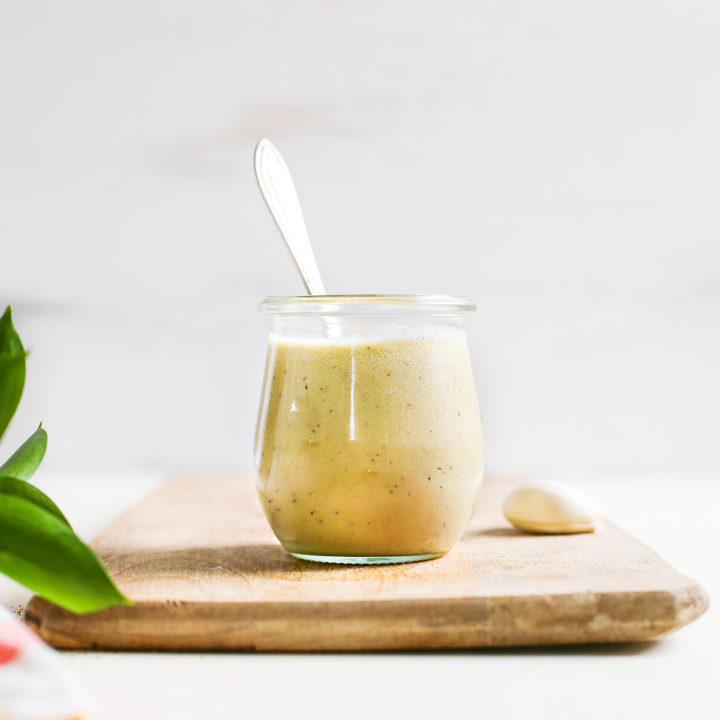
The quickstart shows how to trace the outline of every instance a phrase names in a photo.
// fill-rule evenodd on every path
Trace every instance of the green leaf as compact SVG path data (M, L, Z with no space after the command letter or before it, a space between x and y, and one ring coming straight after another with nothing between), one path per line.
M3 435L16 409L22 395L25 378L25 360L26 354L21 341L12 323L11 309L9 305L0 319L0 438Z
M0 571L52 602L76 613L93 612L110 606L131 603L116 587L97 555L75 535L68 525L51 512L22 497L2 493L0 497Z
M41 424L37 429L0 468L0 476L4 475L25 480L29 479L40 464L45 454L47 443L47 434Z
M50 498L37 488L21 479L9 476L0 476L0 504L3 499L3 494L18 496L26 500L31 502L50 513L68 525L70 525L64 515Z

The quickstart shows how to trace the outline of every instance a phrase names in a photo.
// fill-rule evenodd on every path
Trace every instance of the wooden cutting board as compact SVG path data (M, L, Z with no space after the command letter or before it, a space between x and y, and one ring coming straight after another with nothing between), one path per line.
M175 477L108 528L93 544L121 588L135 604L78 616L36 597L27 608L26 621L56 647L129 649L356 650L428 648L458 648L636 641L655 639L692 621L705 611L709 600L700 585L674 570L651 550L610 523L593 534L544 536L525 534L511 528L500 513L501 501L516 483L499 479L487 479L475 516L462 541L444 558L414 564L365 567L318 564L297 560L285 553L271 532L262 513L251 477Z

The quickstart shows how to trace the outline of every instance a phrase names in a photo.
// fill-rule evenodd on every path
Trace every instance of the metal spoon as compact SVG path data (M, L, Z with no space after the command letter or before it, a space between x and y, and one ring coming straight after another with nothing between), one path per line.
M272 143L266 139L262 139L257 144L254 155L255 173L260 190L268 207L300 273L308 295L326 295L325 291L309 239L297 193L289 171L281 155Z

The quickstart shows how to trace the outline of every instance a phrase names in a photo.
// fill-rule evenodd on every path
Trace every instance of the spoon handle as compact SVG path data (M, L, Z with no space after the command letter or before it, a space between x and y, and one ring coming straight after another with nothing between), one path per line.
M281 155L272 143L266 139L261 139L255 150L254 161L256 178L261 192L301 275L308 294L313 295L326 295L310 242L296 190L289 171Z

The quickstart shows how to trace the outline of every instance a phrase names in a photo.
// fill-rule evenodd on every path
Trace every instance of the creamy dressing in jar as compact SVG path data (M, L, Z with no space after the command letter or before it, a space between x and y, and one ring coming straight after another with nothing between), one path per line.
M325 330L316 326L304 335L298 331L308 318L281 323L270 337L256 442L259 499L274 533L288 551L302 558L335 562L394 562L434 557L447 553L465 530L475 505L483 475L483 432L465 332L454 315L452 320L414 315L403 321L401 308L394 308L395 314L380 314L380 318L324 316Z

